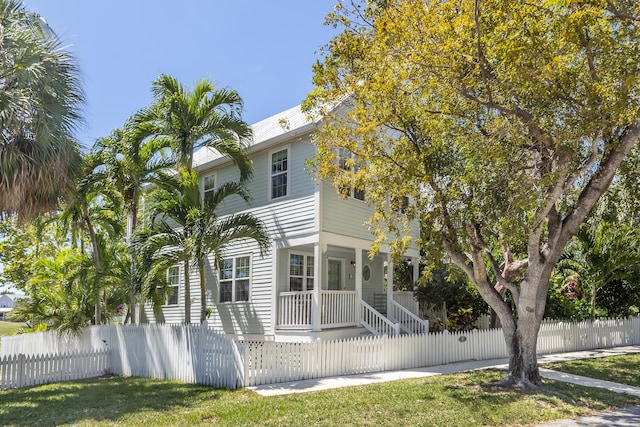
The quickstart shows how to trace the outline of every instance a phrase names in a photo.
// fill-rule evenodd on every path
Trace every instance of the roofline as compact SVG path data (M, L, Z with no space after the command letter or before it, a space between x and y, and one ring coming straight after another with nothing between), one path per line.
M250 145L246 150L247 154L250 155L270 148L271 147L287 141L296 138L310 134L318 128L318 123L314 121L290 131L270 138L262 141L254 145ZM199 171L221 166L233 161L225 155L205 163L201 164L195 168Z

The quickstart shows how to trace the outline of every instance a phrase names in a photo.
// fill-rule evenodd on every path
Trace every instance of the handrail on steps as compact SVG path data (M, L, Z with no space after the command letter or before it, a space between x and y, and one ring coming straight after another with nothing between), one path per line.
M374 308L364 301L360 300L360 322L365 329L376 335L383 335L396 336L400 334L400 324L393 322L381 314Z
M410 334L424 334L429 332L429 321L421 318L394 300L391 301L392 309L389 318L393 321L398 323L404 331ZM396 311L399 311L399 315L396 316Z

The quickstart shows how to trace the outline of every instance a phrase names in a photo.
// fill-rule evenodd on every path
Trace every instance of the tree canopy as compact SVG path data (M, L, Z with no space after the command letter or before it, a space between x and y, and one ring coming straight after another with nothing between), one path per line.
M28 220L40 213L57 207L62 197L73 191L75 175L80 165L80 155L73 134L80 121L80 108L83 102L78 69L73 57L63 49L57 36L41 17L24 9L20 0L0 0L0 145L0 213L17 213L21 219Z
M419 246L435 260L444 253L466 273L500 318L510 353L509 383L540 385L535 352L537 333L544 311L549 277L564 248L613 179L619 165L640 137L640 68L640 5L632 1L544 0L514 6L508 0L445 1L391 0L343 2L328 16L328 23L345 29L327 47L325 58L314 66L315 88L304 103L307 110L323 116L326 123L316 137L320 148L314 164L321 176L332 177L338 186L354 180L367 190L367 197L376 210L370 221L379 243L392 237L399 252L409 243L405 232L410 220L420 220L426 227ZM337 147L351 151L364 167L345 170L335 160ZM398 195L411 195L410 207L400 210ZM514 302L512 309L499 289L507 289Z

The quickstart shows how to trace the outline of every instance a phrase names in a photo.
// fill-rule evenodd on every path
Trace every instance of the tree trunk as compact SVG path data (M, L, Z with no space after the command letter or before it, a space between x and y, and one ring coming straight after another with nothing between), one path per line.
M524 316L524 318L518 320L516 330L511 333L507 333L503 328L508 349L509 357L509 365L507 377L504 381L509 385L517 385L521 387L537 387L542 385L541 377L539 371L537 360L537 333L540 322L535 320L534 316Z
M87 207L84 203L82 209L85 222L90 235L91 241L93 247L92 256L93 259L96 277L96 283L93 284L96 286L95 295L96 298L94 312L94 324L97 325L101 324L100 290L98 281L101 275L100 260L99 250L98 246L96 233L91 221Z
M200 323L203 324L207 319L207 311L206 292L206 288L205 271L203 263L199 263L199 270L200 290L201 306Z
M129 308L130 324L135 324L136 320L135 318L137 285L136 255L130 250L131 257L130 274L130 289ZM130 218L131 223L129 240L135 231L137 224L138 206L135 200L131 207Z
M189 265L189 261L184 261L183 265L184 283L184 294L185 316L184 321L187 325L191 323L191 303L190 288Z

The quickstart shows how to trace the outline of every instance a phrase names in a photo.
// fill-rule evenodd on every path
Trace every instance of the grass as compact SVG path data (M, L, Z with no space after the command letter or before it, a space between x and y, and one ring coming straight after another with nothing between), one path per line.
M563 372L630 385L640 387L640 354L631 354L629 355L611 356L599 358L569 361L544 365L545 368L551 369Z
M0 321L0 336L7 335L11 335L21 330L26 327L26 323L14 322L4 321Z
M228 391L168 381L117 377L62 383L23 389L0 391L0 419L3 425L16 426L49 425L80 425L193 426L214 424L222 426L254 425L265 426L396 426L400 425L459 426L525 425L572 417L615 408L640 404L640 399L607 391L552 381L545 382L549 390L569 396L576 401L575 405L548 394L508 390L487 389L478 385L500 379L505 374L490 370L390 382L386 383L283 396L263 397L247 390Z

